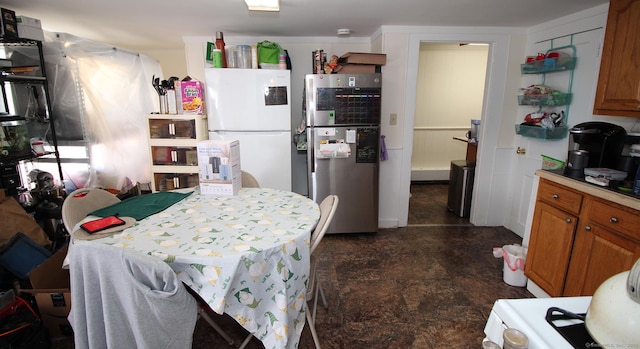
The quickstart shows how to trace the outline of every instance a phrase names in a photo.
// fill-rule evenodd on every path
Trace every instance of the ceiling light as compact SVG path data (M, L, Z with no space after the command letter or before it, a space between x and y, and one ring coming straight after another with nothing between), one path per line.
M250 11L263 11L276 12L280 11L279 4L279 0L244 0L247 6Z
M338 29L337 31L337 35L340 36L347 36L351 34L350 29L345 28L343 29Z

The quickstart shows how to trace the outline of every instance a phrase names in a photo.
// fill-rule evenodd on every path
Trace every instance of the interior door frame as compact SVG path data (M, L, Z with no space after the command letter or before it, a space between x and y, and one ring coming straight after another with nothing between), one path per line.
M502 119L508 69L510 33L480 33L454 32L461 30L450 28L441 32L410 34L409 39L407 66L406 94L405 101L406 119L404 123L403 138L403 152L402 167L400 171L400 202L398 215L400 226L406 226L408 221L411 173L411 159L413 143L413 128L415 121L415 108L420 42L472 42L489 43L486 78L481 120L483 125L480 130L479 138L483 140L479 144L471 211L470 222L477 226L502 225L504 217L499 216L498 210L490 210L491 207L503 207L505 202L499 203L506 195L507 189L504 185L500 186L492 180L492 173L497 166L505 167L504 163L500 163L495 154L498 147L499 133Z

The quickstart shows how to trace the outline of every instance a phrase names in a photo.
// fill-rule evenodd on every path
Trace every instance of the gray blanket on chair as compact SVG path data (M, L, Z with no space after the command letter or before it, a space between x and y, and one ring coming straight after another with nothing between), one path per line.
M75 348L83 349L118 348L156 349L161 348L191 348L193 332L197 318L197 303L178 279L174 271L164 262L158 259L132 250L95 243L75 243L70 252L70 268L72 304L69 319L74 331Z

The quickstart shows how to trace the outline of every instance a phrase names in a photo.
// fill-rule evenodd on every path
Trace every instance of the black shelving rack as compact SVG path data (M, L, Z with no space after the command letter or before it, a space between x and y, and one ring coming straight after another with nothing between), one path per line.
M51 150L40 155L35 154L29 147L28 151L0 156L0 165L6 168L12 165L16 166L23 161L55 159L61 183L63 179L63 174L58 147L54 118L51 112L51 101L45 64L42 42L38 40L15 38L1 38L0 45L6 58L10 50L12 55L18 50L31 51L31 47L35 48L33 56L23 58L30 65L24 66L22 62L9 62L10 59L0 59L6 64L0 64L1 69L0 76L0 91L5 113L0 113L0 121L26 119L27 115L19 115L17 110L12 110L12 104L8 96L8 90L17 85L33 86L35 96L38 86L42 94L42 104L35 107L44 107L44 113L39 121L46 124L49 129L43 134L28 134L28 138L37 137L43 137L51 146ZM20 99L20 96L15 96L14 99Z

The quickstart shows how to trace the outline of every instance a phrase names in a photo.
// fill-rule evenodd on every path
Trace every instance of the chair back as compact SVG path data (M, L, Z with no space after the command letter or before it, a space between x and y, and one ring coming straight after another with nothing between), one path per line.
M321 215L316 227L312 233L311 237L310 248L310 253L313 254L313 252L317 247L328 229L330 225L334 215L337 209L339 199L337 195L329 195L320 203L320 209Z
M258 182L255 178L254 176L247 172L243 171L241 171L241 173L242 187L247 188L260 188L260 186Z
M67 231L71 233L74 226L90 213L98 209L106 207L116 203L121 202L119 198L105 190L97 188L81 188L69 194L63 203L61 211L63 223Z

